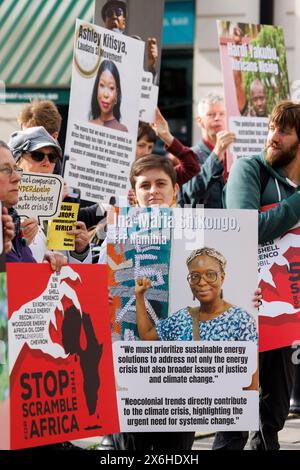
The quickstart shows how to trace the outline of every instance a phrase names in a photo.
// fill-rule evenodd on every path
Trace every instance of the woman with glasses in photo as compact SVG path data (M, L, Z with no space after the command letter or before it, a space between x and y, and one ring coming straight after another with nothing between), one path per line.
M161 340L168 341L173 340L234 341L252 341L257 342L257 330L255 321L251 315L241 308L233 305L223 298L222 287L225 277L226 260L223 255L213 248L205 247L192 252L186 261L187 267L189 272L187 278L194 299L199 300L199 306L194 308L185 307L164 320L160 320L154 325L147 313L143 294L151 287L151 281L146 278L138 279L136 283L136 301L137 323L140 337L144 340Z

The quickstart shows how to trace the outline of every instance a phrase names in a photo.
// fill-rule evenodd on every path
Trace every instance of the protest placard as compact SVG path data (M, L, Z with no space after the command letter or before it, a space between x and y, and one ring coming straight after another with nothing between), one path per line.
M283 28L279 26L248 24L219 20L217 22L220 52L224 84L225 102L228 130L236 133L236 139L227 152L227 165L229 170L235 159L260 153L264 148L268 127L268 117L275 105L280 101L289 97L289 86Z
M122 431L132 432L147 431L181 431L254 430L258 428L257 338L256 315L252 300L257 284L257 212L236 210L129 209L122 208L110 214L109 220L107 253L108 257L111 319L113 328L113 345L120 427ZM187 259L194 250L205 247L217 250L216 257L222 260L222 267L214 258L214 281L205 283L205 293L202 281L195 288L187 280L188 272ZM156 341L140 340L143 311L140 298L136 302L137 279L146 278L152 282L143 293L144 304L152 326L147 326L147 334L155 335ZM211 318L202 319L202 308L214 296L227 306L224 311L211 313ZM201 341L197 341L193 317L194 312ZM205 273L213 271L211 267Z
M1 422L0 445L0 449L8 448L9 442L9 425L10 427L9 418L9 382L8 359L8 333L7 310L6 281L6 272L0 272L0 418ZM3 432L5 428L8 432Z
M259 346L260 351L264 351L289 346L300 340L300 226L299 224L282 237L270 241L259 246L258 253L258 265L260 284L259 284L262 289L263 297L262 305L259 312L260 339Z
M94 202L109 201L112 196L126 195L129 188L128 180L130 164L134 160L137 135L139 104L139 92L141 85L144 47L143 43L127 36L116 33L92 24L77 20L76 25L69 112L65 156L66 164L64 173L68 186L80 189L81 193L81 199Z
M47 247L52 250L64 250L71 251L75 250L75 235L67 233L74 229L74 222L76 222L78 217L79 207L79 203L71 203L67 202L61 204L60 212L57 218L51 221L48 226L47 241Z
M135 39L145 42L144 67L140 97L140 103L139 116L140 120L147 122L153 122L158 99L160 66L161 60L162 32L164 5L164 0L152 0L150 10L148 0L130 0L120 1L118 5L114 4L109 0L95 0L94 23L113 31L130 36Z
M63 180L61 176L52 174L36 173L23 173L21 182L19 188L19 199L16 208L20 217L23 218L36 218L40 226L44 222L42 221L52 219L58 215L60 211L60 207L63 189Z
M6 439L6 448L15 449L42 445L98 435L119 430L118 421L113 370L107 290L107 274L105 266L78 265L64 266L59 274L53 273L46 264L9 264L8 269L8 280L9 378L7 382L6 405L5 412L9 422L7 426L1 421L1 433Z

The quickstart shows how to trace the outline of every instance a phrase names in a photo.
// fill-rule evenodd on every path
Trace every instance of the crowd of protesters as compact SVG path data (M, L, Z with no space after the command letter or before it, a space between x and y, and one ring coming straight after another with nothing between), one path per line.
M128 194L129 204L142 206L165 205L172 207L176 202L179 206L204 204L206 208L253 209L259 210L259 243L268 242L283 235L300 220L300 105L290 101L284 101L275 106L269 118L269 130L264 151L258 157L239 159L232 167L228 176L226 165L226 151L235 138L234 134L226 129L223 97L216 93L211 93L199 101L197 120L202 132L202 140L194 148L185 146L171 134L167 121L157 109L155 122L151 126L145 123L139 124L135 161L132 168L132 188ZM0 199L2 203L2 222L6 262L49 262L53 270L58 271L68 262L91 263L92 259L89 231L102 224L110 204L94 204L80 209L78 219L70 233L75 236L75 251L67 253L47 250L45 228L34 219L21 220L15 208L18 201L19 187L23 172L53 173L60 174L62 170L62 150L58 142L61 123L61 117L55 105L48 101L37 101L24 106L19 118L20 130L13 133L8 143L0 141ZM261 353L259 358L260 410L260 429L251 436L251 448L259 450L279 450L278 433L283 427L288 414L290 396L293 384L294 368L291 358L291 347L285 347ZM114 448L147 450L151 447L159 450L178 449L191 449L194 433L173 433L173 438L169 434L153 433L151 437L136 433L119 435L112 438L108 444ZM248 432L218 432L212 448L226 450L240 450L244 448L248 438ZM157 137L164 141L166 153L164 157L152 155ZM68 197L68 186L64 186L64 198ZM143 185L139 186L139 180L142 176ZM266 210L260 211L264 205Z

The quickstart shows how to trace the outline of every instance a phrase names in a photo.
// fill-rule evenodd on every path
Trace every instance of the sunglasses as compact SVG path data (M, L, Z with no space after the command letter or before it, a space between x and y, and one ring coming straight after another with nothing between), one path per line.
M26 152L31 155L32 160L36 161L37 162L42 162L46 156L47 156L50 163L55 163L59 160L59 156L55 153L45 153L37 151L33 151L29 152Z
M118 17L124 15L124 11L120 8L116 7L116 8L111 7L106 10L105 15L110 18L114 16L114 14Z

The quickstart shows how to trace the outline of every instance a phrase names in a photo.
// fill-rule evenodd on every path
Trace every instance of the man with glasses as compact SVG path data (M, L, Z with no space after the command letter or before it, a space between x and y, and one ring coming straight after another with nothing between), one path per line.
M0 150L0 174L1 198L11 220L14 226L14 235L12 242L11 250L6 253L6 262L36 262L30 249L24 241L20 219L13 206L17 204L19 196L19 187L23 171L22 169L18 168L8 147L2 146Z
M126 26L126 17L127 11L125 2L116 0L109 0L103 7L101 13L104 24L104 27L115 32L124 33Z

